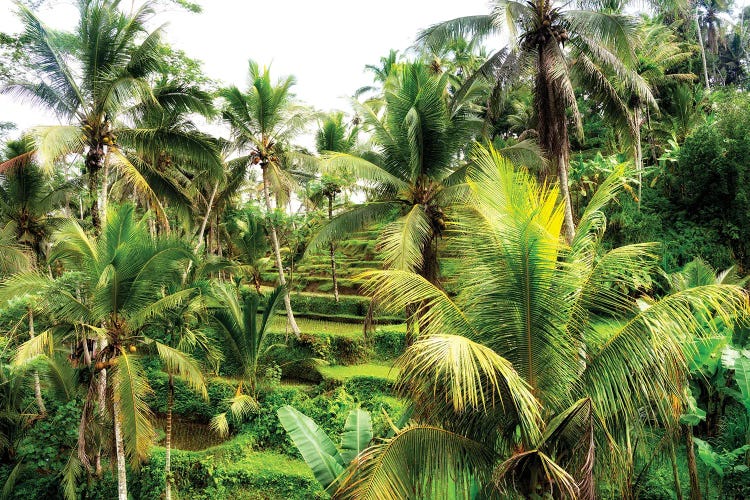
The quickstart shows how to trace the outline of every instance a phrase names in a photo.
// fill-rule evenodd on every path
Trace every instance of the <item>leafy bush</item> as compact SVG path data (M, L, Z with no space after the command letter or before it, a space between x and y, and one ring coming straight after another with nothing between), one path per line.
M216 378L208 380L207 388L209 397L207 401L176 377L175 381L174 414L204 423L208 422L212 417L221 411L224 400L232 396L236 388L230 382ZM162 414L167 413L168 381L168 376L160 371L149 371L149 382L153 389L153 393L147 397L147 402L154 412Z

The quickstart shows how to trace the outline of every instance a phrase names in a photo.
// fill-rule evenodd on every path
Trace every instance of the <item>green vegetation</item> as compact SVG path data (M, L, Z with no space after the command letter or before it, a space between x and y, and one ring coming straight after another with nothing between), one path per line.
M729 2L655 3L636 17L629 3L494 2L489 13L443 21L422 31L410 51L392 50L369 70L374 83L353 92L353 114L337 110L321 113L295 98L296 79L249 60L246 88L214 81L190 55L167 44L153 20L165 11L162 1L78 0L79 21L70 33L49 28L35 12L41 1L15 4L23 32L0 35L0 92L55 114L59 124L18 131L0 115L0 498L103 499L564 499L624 498L701 500L750 497L750 312L747 290L750 264L750 58L750 12ZM200 5L173 0L179 7L200 16ZM503 39L507 47L484 47Z

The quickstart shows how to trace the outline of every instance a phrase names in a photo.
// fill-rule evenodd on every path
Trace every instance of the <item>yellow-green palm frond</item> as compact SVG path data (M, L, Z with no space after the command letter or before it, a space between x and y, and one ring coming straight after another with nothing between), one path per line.
M536 442L539 437L540 415L540 406L532 393L532 388L516 373L511 364L489 348L458 335L431 335L420 339L407 349L397 362L400 372L397 388L400 393L414 402L415 418L420 421L433 422L448 425L462 417L480 414L500 415L517 424L527 444Z
M380 500L443 498L469 498L469 492L488 479L495 455L492 449L461 435L435 426L413 425L400 430L395 436L362 452L352 463L333 498L339 499Z
M198 393L206 400L208 399L208 393L204 375L196 360L189 355L179 350L155 341L156 348L160 359L163 361L166 371L181 378L194 390Z
M519 494L525 497L531 497L535 495L575 499L579 498L580 490L574 477L543 452L536 449L515 454L499 465L493 473L493 482L502 493L511 494ZM537 477L532 479L532 475Z
M28 363L32 361L37 357L41 355L45 355L51 358L53 355L55 347L54 337L51 330L45 330L34 337L28 340L18 347L13 360L14 365L20 366Z
M83 152L85 145L85 139L79 126L68 126L58 125L56 126L43 126L37 127L32 130L32 135L39 156L40 164L47 172L51 172L55 161L59 160L70 154Z
M423 205L415 204L408 213L386 226L379 238L380 251L383 255L385 263L388 268L409 271L415 271L423 265L423 249L430 241L432 234L432 227Z
M133 467L137 468L141 462L146 458L155 438L155 433L151 423L152 413L144 398L152 392L147 378L136 356L130 356L123 348L115 359L115 365L112 375L113 398L119 409L119 414L115 418L120 418L125 451L130 460Z
M741 288L733 285L705 285L673 293L643 308L628 321L603 325L589 330L586 340L587 347L586 364L581 376L578 391L591 397L599 414L610 426L630 421L638 421L644 409L668 422L672 417L671 405L673 398L682 398L688 370L684 347L692 336L710 334L713 322L706 323L702 318L715 317L728 324L747 310L747 296Z

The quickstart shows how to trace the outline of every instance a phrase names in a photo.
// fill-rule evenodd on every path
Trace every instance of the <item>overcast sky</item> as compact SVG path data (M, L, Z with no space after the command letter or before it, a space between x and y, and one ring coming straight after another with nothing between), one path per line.
M365 64L376 64L391 48L403 50L412 44L418 31L436 22L462 16L489 12L488 0L381 0L377 2L366 2L362 0L195 0L203 6L202 14L192 14L175 8L159 13L153 25L168 23L166 30L168 42L192 57L203 61L205 73L212 78L245 87L247 71L247 59L252 58L262 64L272 63L272 76L294 74L298 81L295 91L299 98L321 110L349 109L347 98L358 88L371 83L371 74L363 71ZM20 129L44 123L54 123L54 118L36 109L11 101L8 97L0 96L0 121L16 122ZM73 28L77 18L77 11L70 0L48 0L39 13L44 22L55 28ZM0 0L0 32L19 32L20 24L16 18L12 0Z

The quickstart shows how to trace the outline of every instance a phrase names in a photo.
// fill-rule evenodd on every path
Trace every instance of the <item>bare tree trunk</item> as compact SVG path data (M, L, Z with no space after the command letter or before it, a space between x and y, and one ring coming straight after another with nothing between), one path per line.
M700 23L698 10L696 5L695 15L696 27L697 31L698 43L700 48L704 78L706 89L709 93L711 90L709 80L705 50Z
M702 496L700 486L694 449L693 433L692 426L688 425L685 425L685 436L688 468L690 481L690 500L701 500Z
M563 235L570 244L575 236L575 227L568 175L569 143L566 112L564 102L559 94L557 78L549 72L548 56L543 45L539 45L537 54L538 64L535 85L535 101L539 123L538 128L540 144L544 149L549 158L551 165L555 170L558 178L560 191L564 206Z
M282 286L286 286L286 281L280 251L280 247L275 225L271 222L270 227L271 239L279 275L279 281ZM288 324L298 339L300 338L301 332L295 320L291 306L289 289L285 289L284 302L287 314ZM265 170L263 170L263 190L265 203L269 218L271 217L272 209L270 197L268 181Z
M683 500L683 497L680 484L679 473L677 465L677 460L675 451L674 436L670 440L669 444L670 450L670 459L671 463L674 482L675 492L678 500Z
M116 396L113 399L113 413L114 429L116 453L117 472L118 484L118 500L128 500L127 489L127 481L124 446L122 431L121 415L119 401Z
M563 232L567 242L571 244L575 236L575 225L573 217L572 202L569 187L567 161L561 157L559 157L557 166L560 186L560 190L564 203L564 213Z
M107 213L108 187L109 165L109 154L105 154L103 161L103 168L100 180L101 184L99 204L100 216L103 221L106 221Z
M637 207L640 212L642 194L642 183L643 163L641 141L641 115L640 104L638 104L633 111L634 131L634 157L638 181Z
M39 374L37 370L34 370L33 374L34 380L34 391L35 395L36 403L39 409L40 415L46 415L47 411L42 396ZM29 334L31 339L35 339L35 332L33 311L31 307L28 307L28 320Z
M338 304L339 300L339 296L338 287L337 281L336 272L335 249L334 244L331 240L330 245L330 251L331 267L333 290L335 300ZM333 196L328 196L328 208L329 222L333 217Z
M88 151L86 163L88 180L88 188L90 200L90 210L93 228L96 234L100 233L101 223L98 200L98 178L101 167L103 152L100 149Z
M205 216L202 223L198 236L196 245L194 249L195 253L199 250L201 245L202 245L206 227L210 216L211 209L213 205L215 197L218 191L219 183L217 182L213 190L208 203Z
M166 426L166 436L165 469L166 480L165 495L165 500L171 500L172 496L171 491L172 484L171 459L171 444L172 422L172 412L174 397L174 383L173 376L170 372L169 377L168 400Z

